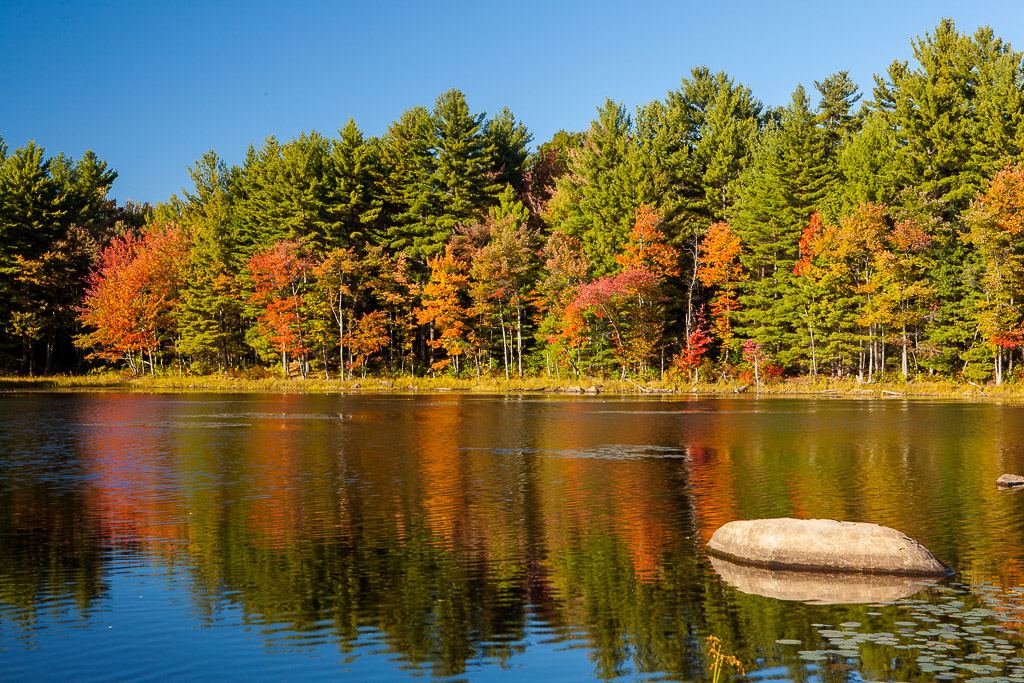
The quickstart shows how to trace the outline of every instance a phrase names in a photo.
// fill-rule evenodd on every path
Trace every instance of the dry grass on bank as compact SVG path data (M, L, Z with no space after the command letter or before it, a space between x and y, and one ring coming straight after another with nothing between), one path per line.
M402 392L433 393L462 392L488 394L547 393L575 394L595 386L600 394L627 395L723 395L802 396L880 398L910 397L1024 399L1024 385L982 386L949 381L918 380L905 383L883 383L861 384L853 380L794 378L763 385L759 389L748 382L727 378L717 383L655 382L636 382L614 378L586 378L550 379L539 377L512 380L440 377L361 378L343 380L311 377L307 379L274 377L253 379L219 375L199 376L134 376L111 372L85 375L66 375L46 377L0 377L0 391L95 390L237 392L260 393L379 393Z

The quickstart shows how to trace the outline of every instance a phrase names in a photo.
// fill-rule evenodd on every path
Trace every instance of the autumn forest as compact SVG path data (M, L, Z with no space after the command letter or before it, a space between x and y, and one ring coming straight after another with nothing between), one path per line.
M50 156L34 141L12 150L0 143L0 372L29 375L113 368L137 374L313 375L328 378L441 374L474 378L601 377L699 382L744 374L764 380L800 376L902 381L931 376L981 383L1019 381L1024 372L1024 57L986 27L969 35L946 20L913 42L913 60L894 62L863 91L844 70L795 89L787 107L766 107L749 88L726 73L695 67L664 97L630 110L609 98L585 132L560 131L541 145L507 107L490 115L475 112L457 88L402 113L381 137L367 137L351 118L333 137L313 130L287 142L270 137L249 147L238 166L211 150L189 168L193 185L156 206L108 199L116 174L96 153Z

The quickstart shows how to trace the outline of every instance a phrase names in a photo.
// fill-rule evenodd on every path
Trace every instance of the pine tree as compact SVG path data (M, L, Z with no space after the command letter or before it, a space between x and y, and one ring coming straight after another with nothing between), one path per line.
M706 66L694 68L678 90L669 92L658 127L657 137L663 140L654 146L656 155L652 162L665 170L665 186L656 204L665 217L664 230L681 252L686 290L685 300L680 296L677 316L685 321L684 337L690 334L695 310L707 296L700 289L697 275L701 243L711 223L723 220L735 197L729 190L749 161L752 144L761 125L763 106L746 86L737 83L724 72L712 73Z
M917 67L912 70L908 62L893 62L884 78L877 75L873 101L868 108L881 115L894 135L893 172L902 187L913 187L930 199L942 201L944 214L949 218L966 209L970 200L982 188L986 174L990 175L1020 154L1020 124L1022 113L1021 76L1021 57L987 28L980 29L972 36L959 33L951 19L943 19L934 31L914 41L913 48Z
M404 112L398 120L392 123L380 144L381 178L384 232L383 243L391 251L404 253L425 263L437 241L432 237L434 229L431 219L436 211L431 181L436 166L432 151L434 144L433 122L430 113L423 107L416 107Z
M330 142L315 131L281 145L272 135L258 151L250 146L243 169L243 183L240 189L237 209L243 258L282 240L302 240L315 250L322 250L328 246L335 231L335 222L330 210L330 197L333 180Z
M844 70L830 76L823 81L815 81L814 84L821 97L818 107L821 126L825 129L830 152L835 152L843 138L860 130L863 118L862 113L853 113L852 106L862 98L857 85L849 78L849 72Z
M723 219L731 199L726 189L744 167L755 135L759 128L763 106L746 86L736 83L724 72L711 73L708 67L693 68L690 78L683 78L681 89L669 92L666 102L665 124L674 143L668 150L668 163L675 173L674 187L683 191L676 200L680 205L678 209L700 216L704 225Z
M378 150L376 142L366 141L354 120L350 118L345 127L339 130L339 138L333 141L331 147L331 175L335 179L328 192L329 209L332 215L332 228L325 241L330 248L343 248L362 247L369 241L379 240L380 219L383 201L380 195Z
M569 172L558 179L556 191L551 201L552 218L559 230L580 240L595 275L603 275L619 270L615 258L633 226L634 212L642 202L635 174L636 157L634 149L632 120L621 105L609 99L598 111L598 118L592 123L582 148L571 153Z
M60 187L50 174L50 160L44 158L44 149L30 141L26 146L17 149L9 156L5 156L0 167L0 332L0 343L14 342L22 347L23 356L29 354L25 344L30 344L34 334L26 335L26 329L11 330L14 301L18 295L14 277L25 268L19 263L35 261L60 236L66 219L66 212L61 201ZM12 332L14 339L7 336Z
M500 187L510 185L519 190L523 183L529 157L528 147L533 137L522 122L517 121L509 108L505 107L494 116L488 119L484 126L484 134L492 150L492 166L496 184Z
M432 190L436 194L438 213L431 217L435 230L434 239L440 240L430 248L436 252L450 236L456 224L470 220L486 211L493 204L501 187L490 178L495 162L495 142L485 134L484 125L485 114L472 114L462 92L453 89L437 97L433 112L435 168L432 177ZM504 149L507 155L512 149Z
M229 168L212 149L188 170L194 184L194 194L183 190L186 201L181 218L187 227L191 246L187 262L178 318L180 327L179 352L200 361L200 367L214 363L222 372L232 366L240 354L243 335L241 323L241 294L238 275L243 265L239 260L238 233L236 222L237 192L240 180L240 171L237 167Z
M798 343L801 305L794 297L793 271L797 261L800 235L826 194L832 175L827 158L827 137L817 125L818 117L811 111L805 89L798 87L778 126L771 126L762 133L752 161L735 185L737 202L730 212L730 222L743 243L742 261L749 277L740 300L743 309L741 318L747 335L768 347L772 356L786 366L804 354Z

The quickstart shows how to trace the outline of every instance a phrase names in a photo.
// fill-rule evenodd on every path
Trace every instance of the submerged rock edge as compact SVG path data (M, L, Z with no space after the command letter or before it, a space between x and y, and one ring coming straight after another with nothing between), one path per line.
M880 574L932 577L944 577L954 572L921 544L897 530L875 524L821 519L804 520L788 518L731 521L716 530L706 548L708 553L735 563L780 570Z

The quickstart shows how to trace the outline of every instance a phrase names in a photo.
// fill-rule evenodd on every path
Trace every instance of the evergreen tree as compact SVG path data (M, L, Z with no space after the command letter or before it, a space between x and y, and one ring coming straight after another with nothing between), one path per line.
M377 176L379 165L376 143L365 140L354 120L350 118L345 127L339 130L339 138L331 144L332 175L334 180L329 192L329 199L333 227L327 242L334 248L363 247L367 241L376 240L383 201L380 195Z
M830 151L835 151L843 138L856 132L860 129L863 117L862 113L852 113L852 106L863 97L858 91L858 86L850 79L848 71L841 71L830 76L823 81L815 81L814 84L821 97L818 107L821 125L825 129Z
M488 119L484 126L484 134L492 149L493 169L498 186L510 185L518 190L522 187L529 157L528 147L533 138L523 123L517 121L509 108L505 107L494 116Z
M615 258L633 226L633 217L642 200L635 178L636 157L634 148L632 120L620 104L608 99L592 123L583 146L570 155L569 172L558 179L551 205L552 218L558 228L581 241L596 276L615 272L619 267Z
M30 141L26 146L15 150L11 155L4 158L0 171L0 267L8 267L15 254L32 259L58 237L67 217L67 211L61 201L60 187L51 174L51 161L44 158L44 149Z
M405 253L424 262L445 239L434 238L434 227L430 220L435 212L431 181L436 166L432 151L434 144L434 127L430 113L423 107L416 107L404 112L398 120L392 123L380 144L381 180L383 207L383 221L386 226L383 238L384 245L392 251Z
M22 357L26 356L37 329L34 325L30 331L25 325L17 325L13 318L16 300L19 296L16 280L26 265L41 256L61 232L66 216L61 200L60 187L50 174L50 160L44 158L44 150L32 141L4 158L0 167L0 329L3 333L0 344L17 343L22 347Z
M239 259L238 232L236 222L236 191L241 181L241 171L236 167L229 168L212 149L189 170L194 186L194 194L183 190L186 200L182 218L187 226L191 248L186 263L178 319L180 330L179 351L198 360L201 367L211 363L223 371L231 367L240 354L244 334L241 323L241 293L237 277L243 265Z
M980 29L972 36L959 33L951 19L944 19L934 31L915 41L913 45L917 68L911 69L908 62L893 62L885 77L875 76L874 100L868 107L881 115L894 135L893 172L902 188L912 187L943 203L942 209L948 218L966 209L969 201L982 188L985 177L1019 155L1020 122L1022 113L1021 80L1021 57L987 28Z
M470 220L492 205L500 188L491 177L495 162L495 142L485 134L484 125L485 114L472 114L462 92L453 89L438 97L433 111L435 165L432 180L432 189L437 198L438 213L431 217L437 230L436 237L447 239L457 223ZM509 147L511 140L506 140L506 148L501 151L509 157L514 151ZM515 128L508 133L515 136Z
M660 117L656 120L657 132L642 137L658 141L648 145L653 153L651 163L663 169L663 189L654 201L664 217L663 230L680 250L684 274L685 298L678 296L673 316L685 322L684 338L690 335L695 310L706 294L699 286L697 274L701 243L712 223L722 220L733 199L729 189L749 160L751 146L761 125L762 105L747 87L736 83L723 72L712 73L706 66L694 68L678 90L669 92Z
M762 133L751 163L735 184L737 202L730 212L730 220L743 245L742 260L749 277L740 300L743 310L741 318L748 336L769 347L770 355L786 365L800 357L799 339L801 303L794 297L793 271L797 261L800 235L825 196L832 177L827 158L828 151L826 134L817 125L818 118L810 108L806 92L799 86L778 127L771 126Z
M334 179L331 158L330 141L315 131L281 145L274 137L268 137L258 152L250 146L243 169L244 183L238 200L238 215L243 258L282 240L302 240L311 248L320 251L329 246L335 233L335 220L331 213L330 197Z
M698 216L703 224L723 219L731 200L727 188L745 166L751 145L760 125L763 106L746 86L736 83L723 72L711 73L708 67L693 68L690 78L683 78L681 88L668 94L665 113L665 125L673 143L666 151L666 162L674 173L673 186L677 188L676 209Z

